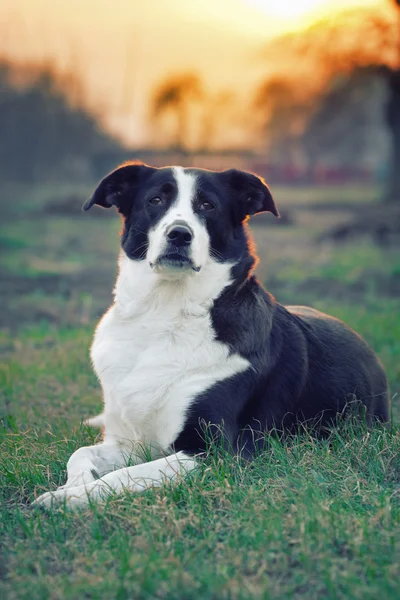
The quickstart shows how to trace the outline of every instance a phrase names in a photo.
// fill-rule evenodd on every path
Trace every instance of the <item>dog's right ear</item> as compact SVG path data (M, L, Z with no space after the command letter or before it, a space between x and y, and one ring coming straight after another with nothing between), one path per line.
M104 178L99 184L94 193L83 205L83 210L87 211L95 204L104 208L109 208L114 205L122 215L127 216L129 213L137 191L140 186L156 169L148 166L140 162L129 162L119 167Z

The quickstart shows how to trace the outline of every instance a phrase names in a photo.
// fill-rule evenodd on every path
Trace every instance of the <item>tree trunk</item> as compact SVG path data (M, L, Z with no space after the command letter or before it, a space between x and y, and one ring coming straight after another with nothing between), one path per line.
M188 122L188 117L187 104L186 99L182 99L177 105L177 126L175 138L175 142L176 150L183 155L185 155L187 151Z
M400 202L400 70L389 72L389 97L387 111L387 121L391 135L391 148L390 167L386 197L386 201L391 202Z
M386 201L393 203L398 202L400 205L400 0L394 0L397 10L397 22L398 26L397 47L397 67L393 71L389 72L388 84L389 88L389 97L387 109L387 121L391 135L391 154L390 167L386 197Z
M400 70L398 71L392 71L389 75L389 97L387 113L387 120L391 136L391 151L390 168L386 198L387 202L400 202Z

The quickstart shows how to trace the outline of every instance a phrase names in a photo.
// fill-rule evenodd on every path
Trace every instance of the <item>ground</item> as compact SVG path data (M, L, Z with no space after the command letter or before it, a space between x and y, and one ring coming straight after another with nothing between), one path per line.
M378 427L370 431L352 421L341 424L328 440L316 441L304 431L283 442L267 437L265 450L250 466L216 451L188 480L170 488L117 498L76 515L60 509L49 515L29 507L35 496L64 482L66 460L78 446L95 442L97 433L81 425L82 419L101 409L101 393L89 363L88 351L95 321L110 301L118 250L119 219L100 209L83 214L78 209L90 186L45 186L38 189L14 188L1 191L2 224L0 234L0 353L1 484L0 497L0 597L12 599L116 598L128 599L321 598L397 599L400 595L400 437L398 425L400 414L400 321L398 299L400 292L400 259L397 245L379 245L367 235L348 236L338 244L325 238L325 233L372 207L380 191L370 188L275 190L276 199L285 217L280 224L271 215L254 218L252 227L262 261L257 275L281 303L306 303L341 318L365 337L378 354L387 372L393 396L393 424L389 430Z

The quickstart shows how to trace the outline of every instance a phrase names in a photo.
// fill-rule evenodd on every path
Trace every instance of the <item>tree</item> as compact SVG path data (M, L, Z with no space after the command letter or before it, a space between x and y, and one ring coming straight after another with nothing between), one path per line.
M214 93L208 93L204 96L202 118L200 121L199 142L199 148L203 151L210 151L218 143L219 133L229 126L230 131L234 121L235 101L235 96L230 90L225 90Z
M311 110L311 102L312 96L298 80L280 74L266 81L259 89L256 94L254 105L256 112L259 116L260 125L265 134L269 159L274 162L297 162L299 151L299 138L304 129Z
M392 69L388 68L386 73L388 81L389 96L387 108L387 121L389 129L392 134L392 156L387 193L387 201L400 201L400 0L393 0L397 10L397 38L396 42L397 50L397 60L395 65Z
M189 107L192 102L198 102L202 100L204 96L203 87L200 78L194 74L188 73L171 77L161 83L159 87L155 91L152 103L152 113L154 118L158 120L165 114L168 113L173 116L175 122L173 138L173 145L177 151L184 152L187 150L187 145L189 134Z
M4 60L0 62L0 138L3 142L0 146L0 180L8 181L12 180L29 182L74 173L79 174L90 169L90 162L99 153L120 147L117 141L104 131L95 116L77 102L77 95L70 99L67 84L70 80L62 77L53 68L46 65L20 65Z
M288 75L293 74L293 65L296 64L297 82L299 77L306 83L310 80L314 82L313 101L316 106L322 101L329 85L340 75L346 77L362 69L368 69L383 77L387 83L388 95L386 121L391 139L390 173L384 198L389 202L400 201L400 0L388 0L385 10L375 11L360 9L344 13L337 18L318 22L304 32L283 36L268 47L266 58L280 56L280 70L288 70Z
M384 131L384 120L382 112L386 95L382 78L377 76L375 72L365 68L354 71L348 75L340 75L334 78L314 103L312 112L307 122L301 137L302 145L311 165L316 165L321 161L333 165L340 166L347 165L363 167L367 164L382 164L382 156L386 155L387 145L387 137Z

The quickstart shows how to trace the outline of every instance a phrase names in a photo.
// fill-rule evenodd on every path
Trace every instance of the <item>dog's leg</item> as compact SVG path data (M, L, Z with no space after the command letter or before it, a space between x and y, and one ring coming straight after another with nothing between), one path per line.
M56 490L65 490L71 487L84 486L93 482L115 469L120 469L125 466L129 461L139 464L145 461L137 452L128 453L127 449L115 443L107 442L101 444L85 447L81 447L72 454L67 464L67 482ZM35 503L41 504L43 498L48 496L52 492L47 492L35 500Z
M63 487L70 487L85 484L92 482L113 470L121 468L127 464L128 460L132 460L132 457L122 450L118 444L108 442L86 447L82 447L73 453L67 463L67 482ZM135 455L133 459L135 463L144 462Z
M124 490L135 492L141 492L152 487L160 487L167 481L176 481L195 467L197 461L183 452L179 452L170 456L134 466L122 468L111 472L94 482L74 487L67 487L45 494L36 500L36 503L48 508L55 504L66 502L67 507L74 509L87 506L91 503L106 499L108 495L119 494Z
M85 419L84 424L89 426L92 427L102 429L105 425L105 417L104 412L103 412L95 416Z

